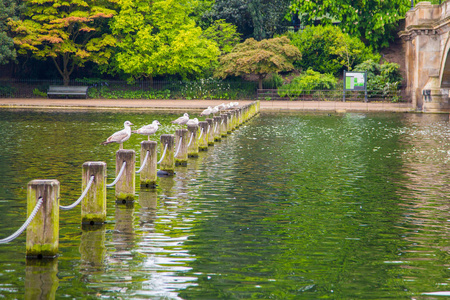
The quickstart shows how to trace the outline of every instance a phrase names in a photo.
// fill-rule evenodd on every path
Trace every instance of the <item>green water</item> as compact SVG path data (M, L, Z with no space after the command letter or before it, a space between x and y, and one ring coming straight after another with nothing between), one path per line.
M189 159L188 167L176 167L176 177L160 178L156 190L140 190L138 185L135 205L115 205L113 189L108 189L108 223L102 228L89 230L80 227L80 207L60 213L60 256L52 261L25 260L25 233L9 244L0 245L0 299L338 299L448 299L450 295L449 227L450 153L450 127L448 115L384 114L263 114L253 119L195 159ZM138 127L157 119L163 124L153 140L159 141L160 134L174 133L176 127L169 124L179 114L156 114L141 112L40 112L0 110L0 239L8 236L23 224L26 217L26 185L32 179L58 179L61 184L61 205L69 205L81 195L81 165L87 161L106 161L110 183L114 178L116 145L101 146L100 142L122 126L124 120L131 120ZM123 145L127 149L134 149L139 160L139 143L147 137L135 135Z

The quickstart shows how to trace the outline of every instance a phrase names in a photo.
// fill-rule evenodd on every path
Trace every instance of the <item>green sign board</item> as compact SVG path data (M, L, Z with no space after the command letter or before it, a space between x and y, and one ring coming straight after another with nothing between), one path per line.
M367 103L367 73L365 72L348 72L344 71L344 86L343 101L346 101L346 92L357 91L363 91L365 94L365 100Z

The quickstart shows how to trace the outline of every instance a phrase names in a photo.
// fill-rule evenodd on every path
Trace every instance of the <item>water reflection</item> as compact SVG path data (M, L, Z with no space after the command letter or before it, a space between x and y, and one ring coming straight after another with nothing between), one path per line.
M34 259L26 259L25 282L25 299L36 300L50 300L56 298L56 294L58 287L59 281L57 276L58 270L58 259L46 259L42 260Z

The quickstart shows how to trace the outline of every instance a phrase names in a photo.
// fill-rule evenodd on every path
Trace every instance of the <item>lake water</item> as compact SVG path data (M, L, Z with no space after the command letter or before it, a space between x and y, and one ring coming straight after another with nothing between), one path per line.
M108 189L108 224L99 228L82 228L80 224L80 208L60 212L60 246L58 259L50 260L25 260L25 233L9 244L0 245L0 299L448 299L450 295L450 215L450 127L448 115L347 113L343 114L262 114L253 119L195 159L189 159L188 167L177 167L175 177L160 178L156 189L141 190L137 185L135 204L126 206L115 204L114 189ZM32 179L58 179L61 184L61 205L69 205L81 195L81 165L87 161L105 161L108 166L108 182L114 180L117 145L100 146L101 142L113 132L122 128L124 120L130 120L138 127L158 119L163 125L153 139L159 141L160 134L174 133L177 127L169 124L179 114L155 114L143 112L93 112L69 111L61 112L0 110L0 239L8 236L20 227L26 219L26 185ZM134 149L139 160L139 143L147 137L135 135L123 145L125 149Z

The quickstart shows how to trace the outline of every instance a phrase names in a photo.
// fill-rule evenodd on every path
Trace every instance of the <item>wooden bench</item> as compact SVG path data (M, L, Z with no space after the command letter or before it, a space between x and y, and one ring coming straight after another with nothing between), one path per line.
M87 98L88 94L88 86L49 86L47 93L48 98L56 97L61 96L65 96L65 98L72 97L80 97Z

